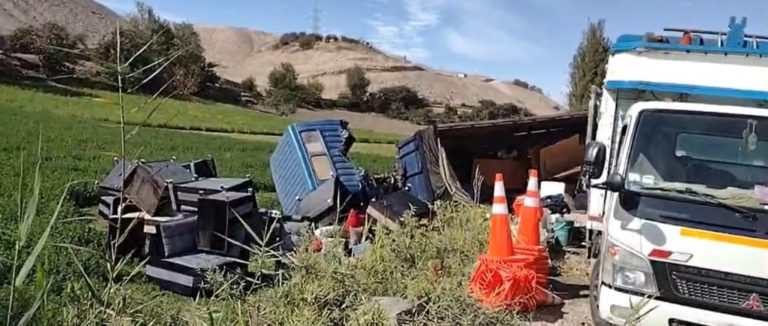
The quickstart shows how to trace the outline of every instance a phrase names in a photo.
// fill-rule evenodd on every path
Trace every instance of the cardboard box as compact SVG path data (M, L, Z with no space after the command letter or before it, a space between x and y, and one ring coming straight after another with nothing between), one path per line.
M583 161L585 148L580 142L579 135L575 135L571 137L541 149L539 153L540 159L539 165L540 171L540 178L544 180L563 172L570 170L581 165Z
M504 177L504 181L506 189L523 189L527 186L528 171L531 163L526 160L504 159L474 159L473 164L473 176L478 167L481 176L483 177L483 184L492 187L494 186L495 178L495 173L502 173Z

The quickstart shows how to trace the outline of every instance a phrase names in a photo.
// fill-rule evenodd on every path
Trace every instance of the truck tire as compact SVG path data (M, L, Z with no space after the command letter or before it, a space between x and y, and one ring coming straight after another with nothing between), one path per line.
M590 274L589 301L591 320L592 318L592 324L596 326L610 326L611 324L605 320L600 317L599 308L599 302L598 297L599 293L600 283L599 275L601 262L600 259L596 259L593 263Z

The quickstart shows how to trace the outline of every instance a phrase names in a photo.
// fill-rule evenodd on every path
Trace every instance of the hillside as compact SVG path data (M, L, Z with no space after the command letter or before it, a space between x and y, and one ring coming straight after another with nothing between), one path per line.
M0 34L7 34L19 27L50 22L55 22L65 27L73 34L82 34L86 36L86 40L89 44L93 44L101 39L106 32L115 28L115 21L119 16L108 8L92 0L1 0L0 5Z
M526 107L533 113L539 115L559 113L554 108L557 104L546 96L505 82L493 81L481 76L462 76L436 70L408 61L402 57L390 55L362 45L341 42L317 43L312 50L300 50L296 44L277 49L272 46L277 42L278 37L267 33L238 28L207 26L196 26L208 58L220 64L218 71L223 77L237 81L253 75L259 85L266 85L268 73L283 61L292 63L302 78L317 78L325 84L324 97L335 98L345 87L345 70L355 65L359 65L367 70L372 90L382 87L405 84L414 88L433 102L459 105L463 103L473 105L484 98L500 103L511 102Z
M262 88L266 83L268 73L283 61L292 63L302 78L317 78L325 84L324 97L335 98L345 87L345 70L356 65L364 67L368 72L372 91L384 86L409 85L435 104L476 105L481 99L488 99L500 103L510 102L527 108L536 115L555 114L559 112L554 101L542 94L507 83L480 76L472 76L436 70L422 65L413 63L400 56L391 55L363 45L341 42L317 43L313 50L300 50L296 44L277 49L272 46L278 41L278 36L263 32L239 28L196 25L208 59L219 64L218 72L225 78L238 81L252 75ZM8 33L17 27L46 22L56 22L64 26L74 34L84 34L88 42L92 44L98 41L113 28L118 15L104 6L92 0L1 0L0 5L0 33Z

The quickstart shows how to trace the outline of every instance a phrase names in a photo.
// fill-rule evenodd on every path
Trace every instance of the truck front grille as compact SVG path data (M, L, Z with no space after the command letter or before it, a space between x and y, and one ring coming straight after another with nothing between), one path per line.
M766 313L765 305L761 303L768 303L768 295L762 294L742 288L737 287L732 284L728 285L723 284L715 280L709 281L699 277L679 272L672 271L671 278L673 289L680 295L687 298L719 304L735 306L743 309L754 294L760 300L755 303L760 303L762 310L759 306L751 310L761 310Z
M768 320L768 279L759 278L689 266L654 261L652 264L659 283L660 292L660 299L720 312L759 319Z

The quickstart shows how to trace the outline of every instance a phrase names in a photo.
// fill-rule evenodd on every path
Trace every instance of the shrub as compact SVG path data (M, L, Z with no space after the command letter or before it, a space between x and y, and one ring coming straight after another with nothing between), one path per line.
M279 40L279 44L283 46L289 45L290 44L298 40L299 39L299 35L294 32L290 32L292 33L288 33L282 34Z
M526 82L519 79L514 79L512 83L514 85L522 88L527 89L530 87L529 83Z
M483 99L479 101L480 108L485 109L491 109L496 107L497 105L494 101L485 99Z
M77 39L71 36L65 28L55 23L45 23L38 26L31 26L18 28L8 37L8 46L11 51L36 55L41 65L41 72L49 76L57 74L64 74L71 73L72 69L70 65L76 61L77 57L73 53L65 50L75 50L78 45Z
M316 97L321 97L323 92L324 92L324 84L320 81L316 79L312 79L308 81L307 80L306 87L310 94L311 94Z
M333 34L329 34L327 35L326 35L324 40L326 43L331 42L337 42L339 41L339 37Z
M323 36L317 33L312 33L307 36L311 37L315 42L319 42L323 41Z
M311 36L303 36L299 38L298 42L301 49L306 50L310 49L314 47L315 39Z
M319 80L313 79L308 81L304 84L299 84L299 102L313 107L323 107L322 98L322 94L324 90L324 85Z
M439 121L442 123L448 123L457 122L459 118L459 114L458 110L454 107L450 105L446 105L444 110L440 117L439 116Z
M280 65L280 66L275 68L270 72L268 76L268 80L270 88L275 89L294 91L297 89L298 81L298 76L292 64L285 62Z
M403 111L410 111L426 107L427 105L427 101L421 97L416 91L407 86L401 85L400 86L386 87L382 88L375 92L371 93L368 97L368 107L370 111L378 113L386 113L392 110L395 103L400 104Z
M286 116L295 113L299 102L298 93L294 90L272 88L267 91L266 96L266 105L271 108L277 113L282 116Z
M352 111L360 111L366 109L360 102L356 102L352 97L352 96L348 90L344 90L339 93L337 99L336 106L348 109Z
M364 69L357 65L352 68L348 69L346 73L346 79L347 87L349 91L351 98L355 101L359 103L363 103L368 93L368 88L370 85L370 81L367 77Z
M341 41L344 42L348 43L359 44L361 43L360 40L352 38L347 37L343 35L340 38Z
M240 84L241 89L246 92L251 93L257 91L257 86L254 77L250 76L241 81Z

